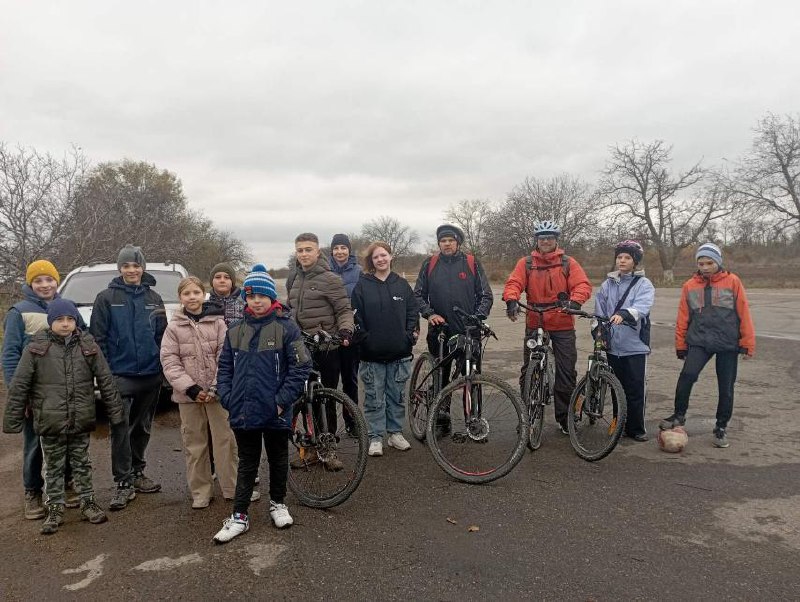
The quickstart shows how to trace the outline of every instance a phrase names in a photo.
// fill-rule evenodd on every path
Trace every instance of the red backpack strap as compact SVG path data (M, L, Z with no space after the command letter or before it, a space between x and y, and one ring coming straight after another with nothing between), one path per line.
M474 255L470 254L467 254L466 257L467 263L470 270L474 277L475 275L476 277L476 263Z
M439 259L439 253L435 253L435 254L431 256L428 266L427 271L427 275L430 276Z

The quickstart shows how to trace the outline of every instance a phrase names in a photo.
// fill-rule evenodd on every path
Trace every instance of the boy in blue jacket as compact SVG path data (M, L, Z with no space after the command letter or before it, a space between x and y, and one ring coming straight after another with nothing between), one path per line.
M266 450L269 467L270 517L277 528L285 528L294 522L284 502L288 475L288 449L292 418L292 406L301 393L312 367L311 358L302 340L299 328L284 312L284 308L278 301L274 281L263 264L255 264L244 281L241 293L247 304L243 320L231 326L227 333L219 362L217 378L217 393L223 406L229 413L229 420L238 445L239 462L233 512L213 539L218 544L225 543L249 529L248 509L261 457L262 441Z
M642 329L647 327L650 313L654 300L655 290L650 280L644 277L644 271L636 271L643 258L643 249L637 241L625 240L615 246L615 262L617 270L610 273L597 294L595 304L595 314L611 317L612 328L607 357L610 365L623 386L627 402L627 414L625 434L636 441L643 442L648 440L645 424L646 361L650 351L648 330L645 337L641 337Z

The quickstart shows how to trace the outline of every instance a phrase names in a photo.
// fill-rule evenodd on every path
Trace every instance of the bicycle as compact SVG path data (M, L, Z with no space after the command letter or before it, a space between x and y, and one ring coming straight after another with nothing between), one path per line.
M427 418L426 437L428 446L435 460L446 473L455 479L474 484L488 483L507 475L522 459L525 447L527 416L519 397L510 385L498 378L479 373L482 349L490 337L497 338L492 329L483 322L482 316L470 315L457 308L453 310L462 318L466 327L466 334L455 335L448 340L448 354L435 363L433 370L440 370L443 363L455 359L461 376L443 388L430 406ZM462 401L461 405L451 403L455 393Z
M578 383L570 398L568 414L568 427L570 440L578 456L588 461L597 461L607 456L616 446L623 432L627 409L626 399L622 385L611 369L606 356L611 327L610 318L592 314L579 310L564 308L565 313L596 321L598 325L593 330L594 344L592 353L588 357L587 372Z
M337 390L323 387L319 370L315 366L306 382L302 396L294 403L290 440L290 465L288 486L303 505L316 508L329 508L343 503L358 487L366 471L368 444L368 431L365 419L359 408L349 397ZM340 339L322 332L316 334L302 333L304 342L310 351L314 352L340 343ZM345 432L345 412L352 418L351 431Z
M438 343L438 355L436 359L429 351L423 352L414 363L409 381L409 395L408 420L410 429L414 437L420 441L425 441L426 437L427 420L430 406L439 394L443 377L440 365L445 355L444 353L447 324L442 324L429 327L435 332Z
M554 395L555 375L555 360L553 351L550 345L550 335L540 325L526 343L529 355L528 366L522 382L522 398L528 413L528 428L527 445L532 452L540 448L543 434L545 406L551 404ZM519 301L519 305L527 311L539 314L541 324L545 313L559 308L559 306L549 304L539 307Z

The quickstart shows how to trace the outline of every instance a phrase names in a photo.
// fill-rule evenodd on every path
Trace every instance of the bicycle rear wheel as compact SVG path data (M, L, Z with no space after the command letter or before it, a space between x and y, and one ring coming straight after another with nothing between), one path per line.
M544 404L549 394L549 384L545 382L544 375L540 369L531 362L526 372L523 393L523 401L528 411L529 426L528 430L527 445L532 452L540 448L542 441L544 417Z
M591 397L586 399L586 388L587 376L583 377L574 390L569 403L568 426L570 440L578 456L588 461L597 461L607 456L616 446L624 428L627 407L624 391L619 380L609 372L601 371L594 385Z
M306 398L301 398L294 406L290 451L290 466L288 486L302 504L317 508L328 508L341 504L356 490L365 473L367 460L368 438L366 421L360 409L344 394L336 390L322 388L315 390L312 415L306 416ZM352 419L351 433L346 433L344 417L346 411ZM324 432L320 424L323 412L328 419L328 432ZM330 421L335 415L335 429ZM311 443L316 433L316 444Z
M427 426L427 443L435 460L447 474L458 480L474 484L487 483L507 475L522 459L528 432L527 415L518 396L509 384L499 379L481 374L477 374L470 377L461 377L443 389L430 409ZM449 415L451 428L443 428L442 420L438 418Z
M428 352L423 352L416 361L413 367L410 379L408 399L408 420L410 429L414 437L420 441L425 441L428 411L437 394L434 381L434 375L430 374L435 364L434 356Z

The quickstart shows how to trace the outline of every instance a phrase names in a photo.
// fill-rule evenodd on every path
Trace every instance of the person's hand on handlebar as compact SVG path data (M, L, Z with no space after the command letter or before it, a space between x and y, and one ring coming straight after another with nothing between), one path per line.
M353 334L350 330L346 329L342 329L338 331L338 335L340 339L342 346L347 347L351 344Z
M610 323L614 325L618 325L623 323L624 319L621 315L617 314L614 314L610 319Z
M436 326L441 325L446 323L446 321L441 315L437 314L433 314L428 318L429 326Z
M517 321L520 311L519 304L517 300L506 300L507 310L507 317L513 322Z

